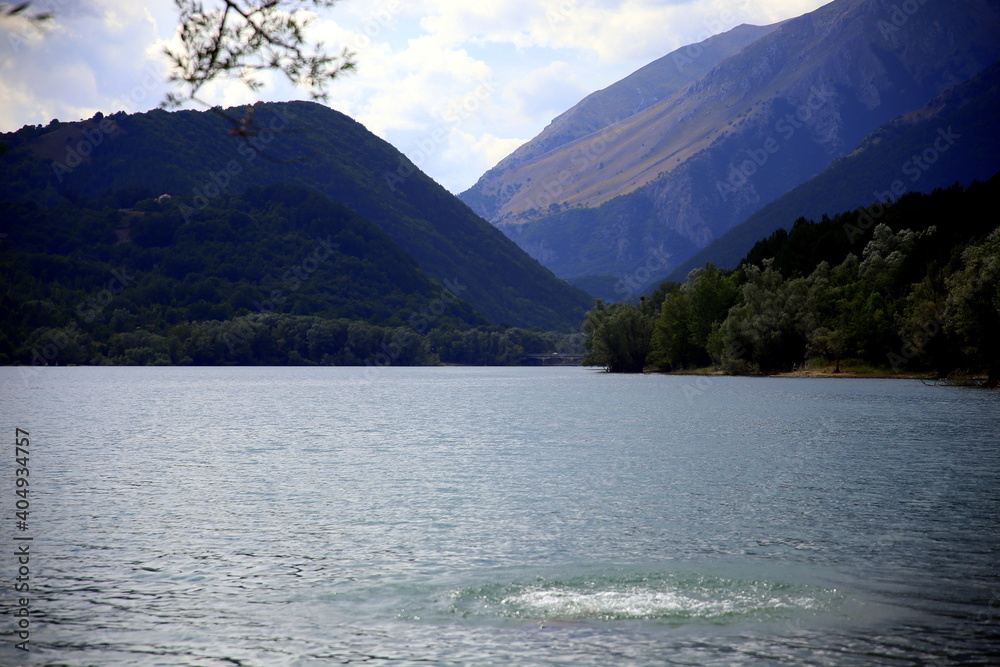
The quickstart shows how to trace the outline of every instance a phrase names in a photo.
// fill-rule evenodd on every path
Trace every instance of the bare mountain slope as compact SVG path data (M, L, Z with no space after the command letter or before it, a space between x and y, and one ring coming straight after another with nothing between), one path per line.
M972 80L946 91L918 110L897 117L868 136L848 155L835 161L819 175L765 206L680 265L668 278L682 281L688 272L709 262L724 268L734 268L757 243L779 229L789 229L799 217L814 220L863 207L871 209L865 230L874 226L885 203L911 192L926 192L955 185L967 186L977 180L985 181L1000 171L1000 60ZM858 229L844 229L845 238L860 238Z
M908 13L891 0L837 0L813 12L782 23L664 99L595 132L536 155L529 144L492 170L462 197L558 275L568 278L598 274L626 275L642 264L653 250L674 266L769 202L821 172L830 162L846 154L871 131L894 117L917 108L947 88L972 78L1000 56L1000 4L994 0L940 0L907 4Z
M545 154L576 146L580 141L599 137L609 126L643 111L672 96L704 75L724 59L740 51L747 45L775 29L777 25L760 27L744 24L696 44L679 49L641 68L621 81L589 95L572 108L554 119L539 135L516 150L483 176L478 183L460 196L476 212L487 219L493 220L503 216L505 205L516 192L510 191L509 183L518 179L529 182L537 164L546 165Z

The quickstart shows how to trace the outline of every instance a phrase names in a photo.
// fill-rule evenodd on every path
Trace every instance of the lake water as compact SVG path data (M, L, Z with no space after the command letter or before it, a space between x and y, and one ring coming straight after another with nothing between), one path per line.
M2 482L5 525L0 559L5 627L0 663L4 665L527 665L835 665L988 664L1000 654L1000 394L899 380L728 378L612 375L582 368L199 368L0 368L0 419L8 435ZM30 653L14 648L16 537L31 536ZM30 431L30 520L26 532L15 529L15 427Z

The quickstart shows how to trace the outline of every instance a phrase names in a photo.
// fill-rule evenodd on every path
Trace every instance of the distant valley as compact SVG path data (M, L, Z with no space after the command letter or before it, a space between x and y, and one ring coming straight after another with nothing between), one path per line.
M811 13L771 27L742 26L666 56L603 91L597 91L560 116L540 134L488 172L460 197L555 273L611 299L610 287L654 264L647 281L650 287L763 207L830 168L835 161L852 153L883 124L921 109L934 98L985 71L1000 55L998 3L976 0L921 3L907 14L896 4L879 0L838 0ZM1000 166L995 156L975 161L974 169L950 171L942 167L919 185L989 178ZM840 209L869 204L879 181L868 189L829 203ZM964 153L977 150L972 141L956 145L951 160L962 165ZM809 209L779 223L788 226L800 215L837 212ZM879 166L888 173L899 171L899 164Z
M328 365L507 364L581 359L594 342L595 320L627 347L644 341L657 367L678 370L711 363L737 373L782 370L822 351L852 349L858 359L877 365L900 331L896 320L921 323L917 300L987 299L992 279L975 273L995 249L986 239L994 224L967 211L994 195L1000 163L1000 10L996 1L976 0L897 4L880 0L838 0L806 15L771 26L742 26L668 54L571 108L456 198L414 166L407 157L344 114L312 102L262 103L238 108L128 114L112 110L84 120L26 127L0 136L0 362L25 365L106 364L324 364ZM809 307L819 325L792 330L775 359L761 359L729 309L750 308L743 290L755 290L754 276L799 289L825 281L823 262L842 268L842 284ZM959 328L971 305L947 322L947 355L923 360L924 367L990 369L991 383L1000 365L980 355L995 328L992 319ZM851 275L853 256L908 243L918 227L924 255L894 281L888 306L886 287ZM843 303L877 320L878 337L869 323L834 320ZM645 351L623 367L643 371ZM964 213L955 221L946 212L961 200ZM967 196L948 187L980 182ZM703 304L688 294L710 287ZM914 292L913 276L933 295ZM842 228L865 223L856 236Z

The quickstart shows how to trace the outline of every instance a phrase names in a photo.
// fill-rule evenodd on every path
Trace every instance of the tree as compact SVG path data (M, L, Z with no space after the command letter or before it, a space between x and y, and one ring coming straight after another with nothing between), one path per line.
M685 289L681 288L669 294L664 301L655 323L651 339L650 362L660 368L682 369L693 363L697 352L691 341L691 301Z
M732 273L718 270L713 264L707 263L704 268L695 269L690 272L684 285L673 285L663 299L656 321L652 337L650 360L656 366L677 369L693 366L702 366L711 363L713 357L708 348L710 339L739 297L739 290L731 279Z
M880 224L874 228L872 239L865 246L858 268L857 282L843 290L850 295L844 307L852 326L843 328L848 337L849 346L871 363L883 363L890 351L899 347L898 336L897 315L902 312L905 304L903 297L910 288L902 278L903 268L909 256L919 243L928 241L936 232L934 225L920 232L904 229L894 233L888 225Z
M12 6L5 3L0 3L0 18L5 19L24 20L36 25L50 20L52 17L52 12L44 12L32 13L27 11L32 2L24 2Z
M1000 386L1000 282L1000 229L993 232L983 243L970 246L962 254L962 267L946 280L949 292L947 299L946 314L947 329L956 335L971 363L988 372L987 385L994 387Z
M252 90L257 90L263 85L257 74L267 70L281 71L294 85L307 87L313 99L322 101L327 98L326 86L339 75L354 68L353 53L346 49L335 55L325 52L323 43L307 44L304 31L314 17L309 8L331 8L337 0L260 0L259 4L251 0L225 0L206 8L202 0L174 0L179 12L181 45L178 49L166 48L166 53L174 69L168 79L171 83L179 83L185 89L182 95L170 93L162 106L175 107L194 97L204 85L217 78L235 76Z
M951 340L952 336L945 331L944 320L947 303L947 290L944 272L934 268L914 285L903 301L904 308L897 318L901 346L888 354L889 363L895 367L914 361L934 368L940 376L946 376L961 360Z
M331 8L338 0L217 0L206 8L204 0L173 0L179 12L180 47L163 49L174 68L167 82L182 84L183 94L169 93L161 106L174 109L189 100L197 100L196 95L204 85L218 78L235 76L254 92L263 86L257 74L269 70L281 71L295 85L307 88L312 99L323 102L328 98L327 85L339 75L355 68L354 53L345 48L335 55L326 51L323 42L308 44L304 32L315 16L310 10ZM0 20L22 21L37 27L43 26L53 18L53 12L28 12L32 2L14 4L0 3ZM6 146L0 144L0 152L6 152Z
M834 358L835 364L834 373L841 373L840 364L846 349L846 338L842 330L836 329L832 330L826 327L820 327L811 332L807 349L808 353L812 355Z
M585 345L588 351L583 361L584 365L603 366L608 372L629 373L639 373L643 371L650 346L650 342L653 326L653 318L642 311L641 305L637 306L620 302L608 305L597 299L593 309L588 312L584 325Z
M702 269L697 269L688 275L690 306L690 330L691 344L696 350L696 363L703 364L709 363L710 357L706 351L710 335L726 317L731 307L736 304L740 296L739 290L727 274L719 270L710 262Z
M763 373L790 370L793 365L804 360L807 337L815 328L815 305L812 298L809 279L801 278L785 281L780 272L773 267L773 259L763 261L764 270L750 264L743 268L748 278L742 289L743 302L733 307L719 331L721 337L712 341L712 348L722 353L722 366L729 372L744 372L752 370Z

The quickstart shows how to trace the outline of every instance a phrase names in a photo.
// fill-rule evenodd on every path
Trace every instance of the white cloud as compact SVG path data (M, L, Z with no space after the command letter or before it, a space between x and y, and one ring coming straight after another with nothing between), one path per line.
M515 106L518 113L525 117L550 119L566 110L566 99L580 99L593 92L571 64L565 61L555 61L547 65L527 73L523 78L511 82L506 88L505 95Z
M102 0L59 5L54 8L55 17L43 31L22 24L0 25L0 41L9 48L1 57L4 63L2 85L5 91L17 91L9 98L16 102L4 106L0 114L0 128L10 131L25 124L46 124L53 118L72 120L90 116L98 110L108 111L113 100L131 100L136 87L145 84L147 90L130 106L129 111L143 111L157 105L166 89L160 70L155 80L146 76L144 69L147 63L146 48L158 38L151 12L134 4L115 0Z
M606 86L672 50L744 23L765 24L814 10L822 0L707 0L544 0L538 4L512 0L350 0L321 13L309 30L310 39L321 39L332 52L346 46L357 53L358 71L331 84L329 105L353 117L407 154L421 152L416 163L455 193L469 186L479 175L590 92ZM84 0L52 3L56 16L53 28L43 35L14 21L0 22L0 91L6 103L0 109L0 131L11 131L25 124L90 117L96 110L140 112L158 106L168 91L163 47L175 38L177 16L171 0ZM308 99L308 92L292 87L281 74L270 74L263 90L254 95L237 81L215 82L198 95L208 103L228 106L263 100Z
M483 173L524 143L525 139L500 138L490 134L478 136L464 132L456 126L449 133L447 141L440 154L437 167L446 177L448 183L452 184L453 192L458 193L472 186Z

